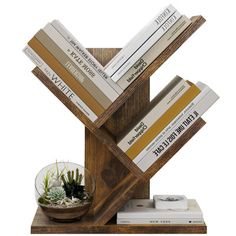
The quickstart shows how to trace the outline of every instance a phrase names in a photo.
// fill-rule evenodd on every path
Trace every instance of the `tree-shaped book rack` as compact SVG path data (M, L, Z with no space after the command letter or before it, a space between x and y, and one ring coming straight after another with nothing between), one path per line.
M94 199L93 206L87 217L77 222L64 224L51 221L45 216L39 207L37 211L31 227L31 233L206 233L206 225L120 225L116 225L114 217L118 210L131 198L149 198L149 179L160 169L205 123L201 118L199 118L146 172L142 172L127 156L116 144L117 138L129 128L139 114L147 109L151 104L149 96L149 77L180 47L206 20L201 16L196 16L191 18L192 22L185 31L166 48L161 54L118 98L94 123L89 120L57 87L36 67L33 72L76 116L85 124L85 167L91 171L95 176L96 180L96 189ZM103 66L120 50L118 49L88 49Z

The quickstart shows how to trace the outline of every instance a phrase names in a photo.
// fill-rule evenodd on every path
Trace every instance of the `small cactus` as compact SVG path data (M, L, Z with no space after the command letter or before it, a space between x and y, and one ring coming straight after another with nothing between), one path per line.
M66 197L66 193L64 189L62 188L64 187L52 187L49 191L47 195L48 198L51 202L55 203L59 201L64 199Z

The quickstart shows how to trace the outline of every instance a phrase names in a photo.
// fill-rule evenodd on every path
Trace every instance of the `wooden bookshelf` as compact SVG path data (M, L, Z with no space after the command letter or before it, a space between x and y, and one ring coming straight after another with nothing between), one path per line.
M204 18L200 16L191 17L192 24L161 54L124 92L94 124L53 84L49 81L39 68L35 68L33 72L46 87L62 102L85 124L85 167L93 173L96 179L96 190L94 196L94 201L87 218L75 223L62 224L49 221L38 208L31 227L31 233L206 233L206 225L116 225L113 219L119 209L131 198L149 198L149 180L155 174L173 157L176 152L204 126L205 122L200 118L145 172L143 173L116 144L119 137L130 128L133 122L138 116L143 111L151 106L150 97L150 89L149 76L153 74L200 26L205 22ZM90 51L103 66L121 49L89 49Z

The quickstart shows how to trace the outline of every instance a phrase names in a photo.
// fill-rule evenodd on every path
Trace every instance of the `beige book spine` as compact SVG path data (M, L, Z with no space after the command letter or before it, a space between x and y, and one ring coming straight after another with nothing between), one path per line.
M72 61L55 43L43 30L40 30L35 36L51 54L61 63L68 72L72 74L72 75L94 98L95 99L106 109L111 105L111 102L99 88L85 75L83 71L80 70Z
M164 51L166 47L172 43L191 23L191 22L186 16L182 16L161 38L136 62L128 71L128 72L117 81L117 83L122 89L126 89L147 67Z
M86 105L98 116L102 114L105 110L88 92L87 90L83 88L81 84L66 70L64 68L55 58L34 36L28 43L28 44L42 59L54 72L58 74L59 77L63 78L64 82L75 92L77 96L79 96Z

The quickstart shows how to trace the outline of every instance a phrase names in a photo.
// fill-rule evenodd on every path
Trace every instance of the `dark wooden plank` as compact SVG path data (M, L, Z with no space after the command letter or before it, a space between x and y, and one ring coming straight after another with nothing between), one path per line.
M127 233L132 234L136 233L137 234L145 233L152 234L173 234L171 233L178 234L178 233L185 234L207 234L207 227L205 224L197 225L117 225L113 222L109 222L108 224L99 226L92 224L91 221L87 221L70 223L57 223L49 220L42 212L40 208L38 208L31 227L31 234L71 234L94 233L113 233L125 234Z
M91 171L96 179L96 190L94 196L93 206L89 214L96 215L102 206L109 195L114 192L115 189L129 173L127 167L123 164L108 150L107 145L103 144L104 143L85 127L85 167ZM110 145L113 144L114 150L117 149L116 140L120 133L127 129L127 127L142 110L149 105L149 79L144 84L142 88L138 88L133 94L110 118L102 127L103 133L97 135L101 138L104 134L104 132L109 133L112 138ZM121 49L88 49L98 61L103 65L104 65ZM149 198L149 180L145 184L141 184L133 194L133 198ZM119 156L123 155L123 151L118 153Z
M115 111L119 109L119 108L136 90L139 87L170 57L195 31L205 22L205 19L201 16L195 16L191 18L192 22L184 32L176 39L156 58L151 65L147 67L141 75L130 85L102 115L95 121L95 126L99 127L106 122Z

